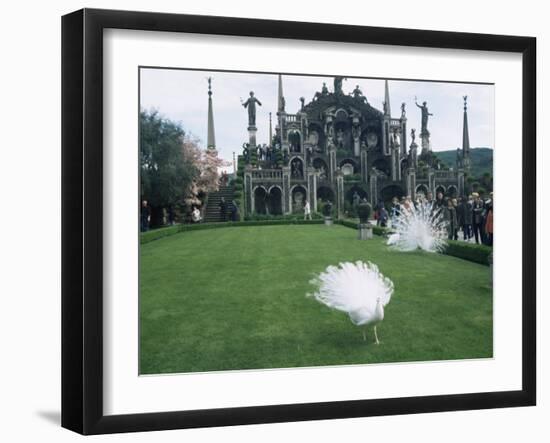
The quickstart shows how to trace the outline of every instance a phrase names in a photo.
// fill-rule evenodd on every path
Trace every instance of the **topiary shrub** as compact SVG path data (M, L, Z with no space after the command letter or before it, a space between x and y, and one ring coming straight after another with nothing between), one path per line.
M368 223L369 220L372 212L372 206L367 202L361 202L357 207L357 213L359 217L360 221L360 223Z
M326 217L332 217L333 207L332 202L328 201L324 203L321 210L322 210L322 214Z
M488 246L480 244L474 244L460 241L448 240L446 248L441 252L444 254L460 258L488 266L492 257L492 248Z

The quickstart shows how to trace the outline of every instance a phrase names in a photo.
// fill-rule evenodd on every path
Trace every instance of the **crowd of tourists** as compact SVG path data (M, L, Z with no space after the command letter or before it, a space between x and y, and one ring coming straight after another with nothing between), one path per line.
M428 207L434 217L445 222L449 240L461 240L484 244L492 246L493 242L493 193L491 192L488 198L484 199L476 192L472 192L468 197L444 197L443 193L438 192L434 200L430 191L425 197L421 193L414 201L409 197L393 198L389 214L383 202L379 202L375 209L375 218L379 226L385 227L398 217L411 211L413 207L417 208L421 206Z

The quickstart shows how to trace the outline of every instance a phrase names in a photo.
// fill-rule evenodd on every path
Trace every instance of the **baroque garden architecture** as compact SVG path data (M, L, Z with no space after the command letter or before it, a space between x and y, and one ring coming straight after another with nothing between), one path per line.
M247 108L249 140L244 145L240 161L246 165L241 171L244 188L242 207L244 214L288 214L302 211L306 199L315 212L319 201L331 200L339 217L357 196L368 199L373 205L382 200L386 202L396 197L442 192L450 197L464 195L464 180L470 166L466 98L464 96L464 123L462 149L457 151L456 165L452 168L439 168L431 149L428 121L430 114L426 102L416 105L422 114L422 123L419 135L414 129L408 130L405 103L401 107L397 116L391 115L389 83L385 81L385 100L382 110L376 109L357 86L349 96L342 91L343 77L335 77L332 93L325 83L308 104L302 96L300 109L295 113L287 112L283 90L283 80L279 74L278 85L278 108L276 114L274 134L270 123L269 144L256 144L256 106L262 106L252 91L249 98L242 105Z

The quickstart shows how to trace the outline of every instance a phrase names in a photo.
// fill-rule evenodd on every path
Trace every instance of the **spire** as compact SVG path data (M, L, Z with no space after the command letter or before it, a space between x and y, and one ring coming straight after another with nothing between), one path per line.
M272 132L272 114L273 113L269 112L269 136L268 145L271 146L272 144L273 137Z
M214 124L213 113L212 100L211 77L208 77L208 118L207 141L207 148L216 149L215 136Z
M462 149L463 165L464 169L469 170L470 166L470 151L469 132L468 128L467 107L467 96L463 96L464 102L463 132Z
M283 93L282 75L280 73L278 76L278 113L285 112L285 101Z
M467 107L467 96L463 96L464 102L464 107L463 128L463 132L462 151L463 157L465 157L470 154L469 153L470 149L469 134L468 128Z
M389 91L388 80L385 80L385 95L384 104L385 102L384 111L385 115L390 116L391 116L391 112L390 101Z

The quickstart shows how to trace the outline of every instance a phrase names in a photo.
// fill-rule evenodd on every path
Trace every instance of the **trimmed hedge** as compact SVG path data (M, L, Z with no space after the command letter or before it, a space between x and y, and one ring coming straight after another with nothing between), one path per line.
M444 254L460 258L488 266L490 262L490 257L493 251L491 247L480 244L474 244L460 241L448 240L446 248L441 252Z
M270 215L264 214L257 214L256 213L247 216L243 219L246 221L266 221L270 220L277 221L303 221L303 214ZM316 212L312 212L312 219L317 220L322 220L323 218L320 214Z
M153 241L182 232L232 227L253 226L284 225L290 225L294 224L298 225L315 224L322 224L323 220L318 219L314 220L290 219L286 220L271 220L230 222L216 223L182 224L148 231L140 234L140 244L144 244Z
M390 230L387 228L382 227L374 225L372 225L373 233L374 235L383 236L387 235L388 234ZM338 220L334 222L341 225L342 225L346 227L354 229L358 229L358 223L348 220Z

